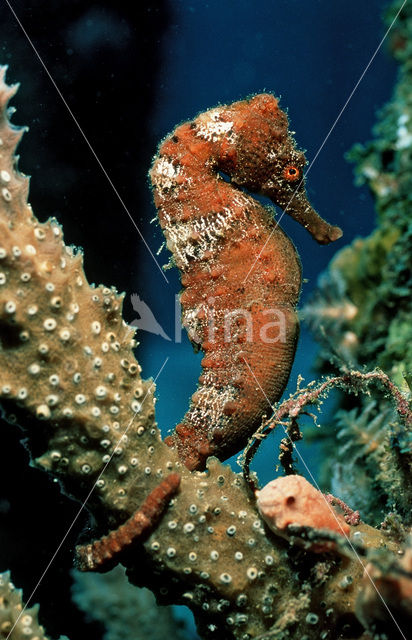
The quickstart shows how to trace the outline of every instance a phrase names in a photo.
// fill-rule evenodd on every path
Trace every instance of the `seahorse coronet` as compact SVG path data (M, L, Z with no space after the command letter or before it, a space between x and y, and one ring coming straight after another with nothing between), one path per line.
M288 116L279 108L277 99L272 94L259 94L245 100L213 108L180 125L161 143L150 172L159 221L174 262L179 269L183 288L181 293L182 321L192 342L203 351L202 372L188 411L166 443L177 448L182 461L190 469L204 469L206 457L213 455L223 459L239 451L284 391L293 362L299 330L296 308L301 288L301 271L300 260L293 244L276 222L272 212L249 194L256 193L265 195L305 227L320 244L326 244L340 237L343 232L322 219L310 205L304 187L305 154L296 148L293 136L288 132Z

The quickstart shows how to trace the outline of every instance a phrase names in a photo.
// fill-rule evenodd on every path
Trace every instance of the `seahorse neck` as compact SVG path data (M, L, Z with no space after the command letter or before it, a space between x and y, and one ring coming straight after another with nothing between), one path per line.
M178 128L175 135L165 141L153 166L151 176L155 189L156 204L173 222L183 222L199 218L209 214L227 211L234 204L239 193L233 186L219 175L218 164L220 145L216 142L197 138L194 133L185 131L183 136ZM173 145L173 138L177 138L179 142ZM160 211L160 221L163 227L162 213Z

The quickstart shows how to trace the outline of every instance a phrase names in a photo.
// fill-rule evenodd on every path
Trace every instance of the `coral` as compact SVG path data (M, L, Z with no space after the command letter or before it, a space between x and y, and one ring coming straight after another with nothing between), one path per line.
M372 554L371 561L366 565L363 580L363 585L356 602L356 608L357 616L364 625L376 632L384 631L389 638L397 631L396 624L407 625L412 615L412 554L411 539L409 539L402 550L400 559L388 563L388 558L378 550Z
M138 589L129 583L122 567L118 566L111 571L105 574L80 573L76 571L72 572L74 580L73 593L74 602L86 613L87 618L102 622L106 630L102 640L147 640L162 640L168 637L178 640L183 640L188 637L176 625L170 607L157 607L152 593L147 589Z
M297 421L298 417L307 412L307 405L316 405L320 407L323 398L334 388L342 389L357 396L360 392L366 395L370 394L369 385L374 384L380 386L387 396L391 397L404 430L410 431L412 424L412 411L407 397L401 393L386 374L378 370L365 373L355 370L351 370L341 375L329 377L318 383L313 381L304 389L300 388L276 407L272 407L273 415L260 426L248 443L241 457L245 477L252 491L255 489L253 479L250 473L250 464L261 443L278 425L282 425L287 437L281 441L281 450L280 459L283 465L286 449L287 456L286 473L295 473L290 467L294 442L302 437ZM316 422L316 416L312 415Z
M269 94L261 94L243 101L215 108L180 126L162 142L150 173L160 222L175 263L180 270L183 289L181 296L183 323L197 349L205 352L198 388L192 396L189 410L168 441L190 469L204 468L206 458L213 454L223 460L237 452L259 424L267 408L267 399L273 402L279 399L286 385L294 357L299 327L295 310L301 287L301 271L299 259L292 243L275 221L273 213L238 187L264 194L302 224L320 244L326 244L340 238L342 231L323 221L309 204L304 188L303 169L306 162L303 153L297 150L292 136L289 132L287 116L279 107L277 99ZM256 381L262 389L261 395L255 393ZM230 177L230 183L221 176L221 172Z
M411 158L412 136L412 69L409 56L412 39L412 9L410 3L406 3L391 33L391 50L401 63L398 81L392 99L380 112L378 123L374 129L374 140L365 145L357 144L347 156L356 164L357 183L367 184L376 202L377 227L368 237L356 239L335 256L326 273L321 276L317 293L305 310L305 314L320 340L321 348L318 358L318 368L326 373L356 366L378 367L386 373L394 383L410 396L412 385L412 263L411 259L412 231L410 212L412 183ZM399 511L407 523L411 524L412 498L410 479L412 468L412 431L393 413L384 397L372 402L366 397L353 398L342 398L323 439L325 449L323 478L332 478L332 491L351 503L356 496L363 517L372 522L379 522L388 508ZM388 21L392 20L401 5L396 1L388 13ZM338 429L338 450L336 446L336 425Z
M17 590L11 581L9 572L0 573L0 637L5 639L14 640L47 640L43 627L38 623L38 604L28 609L23 603L21 590ZM60 640L68 640L62 637Z
M393 468L398 466L398 459L400 454L397 433L401 430L394 410L374 400L363 404L363 409L340 410L336 414L337 433L336 437L339 444L339 455L341 460L334 465L331 478L331 490L350 502L356 501L356 505L367 521L373 521L376 514L382 513L396 503L403 512L407 513L410 502L408 487L408 472L401 467L401 472L394 477L392 473ZM353 484L347 482L348 465L344 462L349 459L356 474L356 480ZM369 489L371 482L377 488L371 497Z
M288 536L288 530L290 526L307 527L330 530L346 536L350 533L350 528L346 523L343 517L338 511L331 509L325 496L308 482L303 476L295 475L291 475L278 478L270 482L261 490L257 492L257 505L260 513L267 524L276 534Z
M2 373L0 396L9 420L17 419L7 409L9 403L17 404L16 413L24 412L26 421L36 419L40 421L33 436L36 440L35 450L41 451L44 434L41 421L54 425L47 452L37 458L37 464L61 477L70 478L66 488L69 493L83 494L87 478L99 479L96 490L90 497L91 504L99 504L104 496L105 508L117 513L124 513L128 503L136 499L143 501L144 496L137 487L125 492L124 485L130 484L130 469L141 464L137 458L125 456L122 446L127 441L132 452L143 439L148 445L156 446L156 432L152 433L150 426L153 421L153 384L140 380L139 369L132 352L134 331L121 320L121 297L112 288L90 286L85 279L82 268L82 255L63 243L61 229L54 219L42 224L37 221L26 201L29 180L14 170L13 151L23 132L8 125L6 105L16 88L7 88L1 78L0 104L1 174L2 217L0 221L0 307L1 349L0 362ZM130 424L122 443L118 442L120 425ZM107 466L107 462L116 447L116 465Z
M326 494L326 499L333 507L337 506L341 511L343 515L344 519L346 523L352 525L358 525L361 521L360 515L358 510L355 511L351 508L339 498L337 498L330 494Z

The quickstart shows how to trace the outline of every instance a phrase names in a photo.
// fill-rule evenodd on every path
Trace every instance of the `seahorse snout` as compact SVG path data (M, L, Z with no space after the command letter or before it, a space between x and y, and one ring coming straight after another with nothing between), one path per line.
M268 194L274 203L282 208L284 212L302 225L312 236L319 244L326 245L340 238L343 234L342 230L338 226L334 226L326 222L309 203L303 185L297 185L295 191L279 194L278 189L275 194Z

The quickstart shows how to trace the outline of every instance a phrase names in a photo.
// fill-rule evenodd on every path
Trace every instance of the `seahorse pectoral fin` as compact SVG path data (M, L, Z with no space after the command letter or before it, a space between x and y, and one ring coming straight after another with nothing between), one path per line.
M286 213L302 225L312 236L319 244L328 244L342 237L343 233L340 227L331 225L324 220L313 208L310 204L304 192L297 191L290 199L284 208L285 213Z

